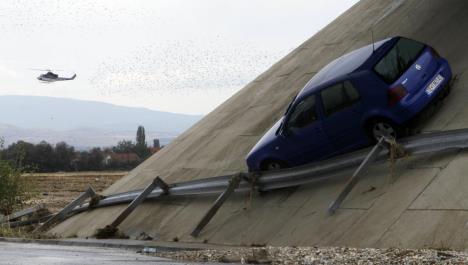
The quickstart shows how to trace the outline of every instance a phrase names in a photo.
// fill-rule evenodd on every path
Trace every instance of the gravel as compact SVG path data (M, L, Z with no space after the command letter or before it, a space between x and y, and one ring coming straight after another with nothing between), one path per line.
M305 247L264 247L260 248L233 248L229 250L212 250L169 252L152 253L151 255L168 258L180 261L205 262L237 263L246 264L286 264L310 265L323 264L430 264L468 264L468 254L459 252L442 250L431 250L427 249L419 250L391 249L367 249L345 248L327 248Z

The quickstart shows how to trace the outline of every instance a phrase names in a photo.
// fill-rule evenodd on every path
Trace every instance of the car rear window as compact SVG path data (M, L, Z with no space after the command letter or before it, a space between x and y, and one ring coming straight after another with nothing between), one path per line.
M345 81L347 82L337 84L322 90L321 95L324 108L325 115L328 116L347 108L347 107L351 106L358 101L359 101L360 97L359 93L349 81Z
M315 95L311 95L303 100L294 107L296 108L293 109L287 124L287 128L290 129L295 130L306 127L312 123L317 120Z
M378 62L374 68L375 72L386 82L390 84L394 83L418 58L425 47L425 45L419 42L405 38L401 38L389 52Z

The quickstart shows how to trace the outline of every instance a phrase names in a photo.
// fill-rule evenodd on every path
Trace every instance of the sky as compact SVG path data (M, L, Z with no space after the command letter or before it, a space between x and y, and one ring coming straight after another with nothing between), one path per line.
M1 0L0 5L0 95L26 95L47 96L100 101L124 106L141 107L163 111L192 114L207 114L276 62L328 24L358 1L354 0L145 0ZM42 73L34 69L51 69L63 77L77 73L77 78L73 81L44 84L35 79Z

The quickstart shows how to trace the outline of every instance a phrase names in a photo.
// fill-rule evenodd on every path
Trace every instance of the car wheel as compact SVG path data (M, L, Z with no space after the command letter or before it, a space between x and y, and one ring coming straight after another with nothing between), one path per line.
M399 134L399 128L393 123L389 121L383 120L377 120L373 122L372 122L368 128L368 131L369 135L373 141L378 141L382 136L387 137L398 138Z
M286 165L283 163L279 161L272 160L268 160L263 163L262 168L263 170L268 171L280 170L281 169L286 168Z

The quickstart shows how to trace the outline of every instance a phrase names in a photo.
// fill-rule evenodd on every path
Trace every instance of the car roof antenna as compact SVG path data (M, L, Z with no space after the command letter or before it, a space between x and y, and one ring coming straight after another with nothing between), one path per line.
M372 42L373 54L375 51L375 47L374 36L374 32L372 28L370 30L371 32Z

